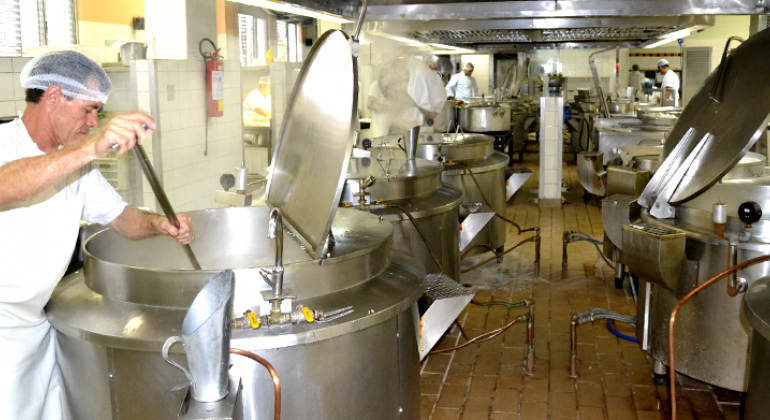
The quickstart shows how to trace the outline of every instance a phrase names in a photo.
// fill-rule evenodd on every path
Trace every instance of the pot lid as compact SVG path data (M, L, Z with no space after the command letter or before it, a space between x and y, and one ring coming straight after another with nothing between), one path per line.
M486 101L472 102L467 102L461 105L461 107L469 108L474 107L491 107L506 106L510 106L506 103L504 102L488 101L490 100Z
M312 255L320 259L338 206L351 152L355 139L357 123L357 101L358 95L356 63L353 57L348 36L339 30L330 30L323 34L314 45L303 64L288 103L273 156L273 162L266 188L266 202L272 207L280 207L285 221Z
M418 158L410 161L401 153L395 153L392 149L380 148L379 153L375 152L372 157L362 157L352 158L349 163L346 179L364 179L370 176L377 178L386 178L390 179L399 178L412 178L430 175L443 172L443 165L437 162L427 160Z
M724 59L717 70L712 73L684 110L664 145L663 164L646 188L640 201L649 206L659 198L670 181L680 181L665 192L667 202L676 205L693 199L716 183L736 165L763 133L770 116L770 74L767 70L768 61L766 53L770 47L770 30L764 30L742 43Z

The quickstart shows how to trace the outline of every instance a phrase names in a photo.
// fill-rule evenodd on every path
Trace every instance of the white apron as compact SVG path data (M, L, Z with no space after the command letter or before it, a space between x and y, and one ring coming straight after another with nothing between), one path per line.
M56 332L46 320L43 309L69 264L76 239L83 206L67 186L57 193L52 188L48 193L24 204L24 208L0 209L0 419L28 420L61 420L65 415L63 391L56 359Z

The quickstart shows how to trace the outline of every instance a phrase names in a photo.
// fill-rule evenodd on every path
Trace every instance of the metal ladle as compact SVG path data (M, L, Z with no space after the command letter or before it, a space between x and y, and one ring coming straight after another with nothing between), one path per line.
M178 230L180 227L180 223L160 183L152 165L142 145L137 143L133 149L136 157L154 193L156 198L164 212L170 223L174 225ZM182 246L190 262L195 270L201 270L201 267L189 244L182 245ZM117 144L112 147L116 149Z

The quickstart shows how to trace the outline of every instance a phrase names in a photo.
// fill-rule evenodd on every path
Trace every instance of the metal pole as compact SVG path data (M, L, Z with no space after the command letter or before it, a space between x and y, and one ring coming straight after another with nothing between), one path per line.
M172 224L179 230L180 225L178 219L163 189L144 149L142 145L136 144L133 150L140 165L161 207L169 221ZM181 245L195 270L201 270L201 267L189 244Z

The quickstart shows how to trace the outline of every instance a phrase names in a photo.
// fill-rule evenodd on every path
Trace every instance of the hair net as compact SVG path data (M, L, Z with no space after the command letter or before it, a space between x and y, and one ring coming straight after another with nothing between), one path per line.
M445 57L441 57L436 61L437 71L444 76L449 75L453 72L453 65L449 58Z
M260 86L265 85L270 86L271 84L269 76L261 76L258 81Z
M667 67L669 66L669 62L665 59L662 59L658 61L657 66L660 67Z
M52 51L39 56L27 63L20 75L21 84L26 89L38 89L45 90L51 86L59 86L66 97L105 103L111 91L111 82L105 71L96 63L82 54L72 51Z
M465 64L464 69L464 70L473 71L474 69L474 65L471 63L469 62Z

